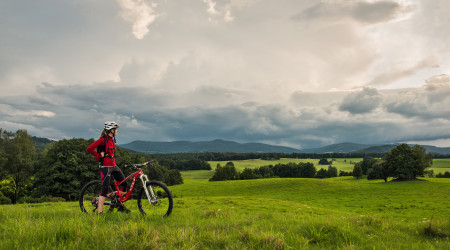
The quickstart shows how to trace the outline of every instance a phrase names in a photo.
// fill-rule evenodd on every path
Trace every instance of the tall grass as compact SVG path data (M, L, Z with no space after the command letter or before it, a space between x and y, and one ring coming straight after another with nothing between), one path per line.
M0 249L124 249L316 249L450 249L449 237L450 227L450 180L432 178L417 182L391 182L359 180L349 177L325 179L267 179L236 181L210 182L202 175L195 177L195 172L190 171L191 178L185 179L185 184L170 187L175 196L173 213L167 218L144 217L140 213L134 200L125 203L133 212L126 215L116 212L101 217L81 213L77 202L6 205L0 206Z

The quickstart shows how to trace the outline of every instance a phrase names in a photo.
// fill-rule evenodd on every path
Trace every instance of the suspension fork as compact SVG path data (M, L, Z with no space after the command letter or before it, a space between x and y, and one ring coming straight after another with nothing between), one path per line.
M142 180L144 190L147 196L149 202L152 204L156 203L157 201L156 197L151 187L149 188L147 188L146 182L149 182L148 178L145 174L141 174L140 176L141 182Z

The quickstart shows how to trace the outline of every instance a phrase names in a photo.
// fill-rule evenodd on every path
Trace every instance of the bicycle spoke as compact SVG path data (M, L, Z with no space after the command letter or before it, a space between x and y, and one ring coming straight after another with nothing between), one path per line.
M144 214L152 216L166 216L170 214L172 209L172 198L169 190L163 184L156 182L152 182L152 184L147 186L149 191L149 195L151 196L151 190L153 191L154 197L150 197L150 201L149 200L145 192L146 191L142 189L140 193L139 198L138 204L141 211Z

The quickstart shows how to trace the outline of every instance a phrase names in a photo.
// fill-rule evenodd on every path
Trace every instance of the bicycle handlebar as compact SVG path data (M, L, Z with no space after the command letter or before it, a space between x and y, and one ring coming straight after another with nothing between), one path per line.
M134 169L140 168L144 166L149 165L153 166L153 164L154 166L153 161L149 161L141 164L136 164L124 165L124 167L130 167Z

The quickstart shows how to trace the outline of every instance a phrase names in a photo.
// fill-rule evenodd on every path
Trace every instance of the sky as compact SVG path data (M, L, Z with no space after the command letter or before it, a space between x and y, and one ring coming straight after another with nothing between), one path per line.
M242 142L259 142L305 149L345 142L365 144L377 144L405 142L450 147L450 32L450 0L281 0L65 0L15 0L0 2L0 127L9 131L24 129L34 136L56 139L73 138L98 138L105 121L117 121L121 127L117 139L120 145L136 140L153 141L204 141L220 139Z

